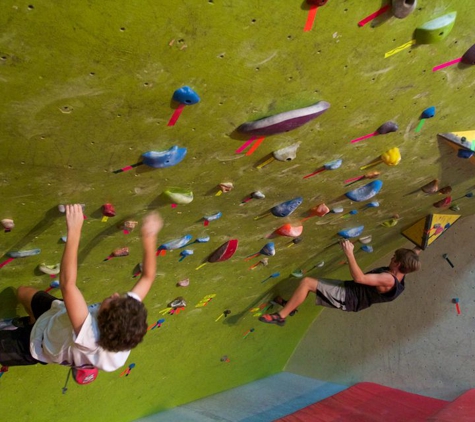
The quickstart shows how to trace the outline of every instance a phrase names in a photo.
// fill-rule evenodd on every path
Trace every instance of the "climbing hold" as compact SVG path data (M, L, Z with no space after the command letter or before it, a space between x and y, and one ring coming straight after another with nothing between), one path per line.
M44 263L43 263L38 266L38 269L45 274L52 275L56 275L60 273L60 264L58 263L54 265L47 265Z
M242 124L237 128L237 132L254 135L262 135L266 136L289 131L297 128L314 119L326 111L331 105L325 101L319 101L319 102L311 106L282 113L255 121Z
M474 151L472 151L464 149L459 149L457 153L457 157L460 158L467 159L471 158L474 154Z
M456 211L460 211L460 206L457 204L455 204L451 206L450 209L450 210L454 211L458 212Z
M183 111L186 106L195 104L200 101L199 96L189 87L185 86L175 91L172 97L172 100L180 104L177 106L167 124L168 127L174 126L181 115Z
M163 193L172 203L181 205L183 204L187 204L192 202L194 198L193 193L190 189L173 187L166 189Z
M321 217L329 213L331 211L330 210L326 204L322 203L312 208L308 211L308 216L301 220L301 224L302 223L306 221L310 218L314 216L318 216Z
M405 18L414 11L415 8L417 4L417 0L392 0L392 12L395 17L399 19L401 19Z
M416 29L414 35L415 40L419 44L429 44L441 41L447 37L451 31L454 25L456 18L457 12L452 12L425 23Z
M183 297L178 297L176 298L168 304L168 307L173 309L185 307L188 305Z
M394 132L398 130L398 126L397 123L390 121L383 123L376 131L358 138L351 140L351 143L356 143L365 139L375 136L389 133Z
M127 247L121 247L123 248L118 248L113 251L104 261L107 261L113 258L114 257L121 257L128 256L129 254L129 248Z
M204 237L200 237L182 246L182 247L186 247L192 244L197 243L206 243L210 240L210 236L202 236Z
M208 226L210 221L213 221L218 219L222 217L222 213L221 212L217 212L217 213L211 215L205 216L203 217L204 221L204 226Z
M365 201L369 199L378 194L382 187L383 183L381 180L375 180L359 188L353 190L346 193L345 196L351 200L357 202Z
M276 252L275 250L275 246L274 242L269 242L260 250L259 254L265 255L268 256L274 256Z
M211 263L225 261L229 259L233 256L236 251L238 247L238 239L231 239L223 244L217 249L208 257L207 261Z
M187 152L187 148L181 148L175 145L165 151L149 151L142 154L143 164L153 168L165 168L173 166L181 162L185 157Z
M434 106L432 106L422 111L421 118L426 119L434 117L436 113L436 110Z
M337 169L341 166L342 162L342 160L340 159L336 159L338 160L335 160L325 164L321 167L312 173L309 174L303 177L303 179L306 179L311 177L326 170L333 170Z
M361 245L361 250L368 253L372 253L373 251L373 247L370 245L363 245L362 247Z
M270 211L274 216L279 217L286 217L293 213L302 203L303 202L303 198L302 197L298 197L291 200L282 203L276 206L272 207Z
M177 286L182 287L188 287L190 282L189 278L187 278L182 280L177 283Z
M301 143L297 141L297 143L291 145L284 148L282 148L273 152L272 154L275 159L281 161L291 161L296 158L296 153Z
M268 242L258 253L252 254L245 258L245 260L249 260L260 255L273 256L274 256L276 252L275 250L275 246L274 242Z
M440 189L439 189L437 193L445 195L449 195L452 191L452 190L451 186L446 186L444 187Z
M113 205L109 203L107 203L102 206L102 212L103 216L108 217L114 217L116 214L115 209Z
M274 151L273 150L272 156L257 166L258 170L269 164L274 160L283 161L291 161L296 158L296 152L300 145L300 141L296 143L291 145L287 147Z
M60 283L59 280L53 280L50 284L48 288L44 290L46 291L44 292L48 292L52 290L53 289L60 287Z
M382 226L387 227L392 227L396 225L398 223L399 219L400 218L392 218L390 219L385 221L381 223Z
M475 44L474 44L467 50L461 58L462 63L469 65L475 65Z
M200 97L198 95L193 89L188 86L184 86L174 91L172 98L172 100L180 103L186 105L193 105L199 102L200 101Z
M11 231L14 227L15 225L13 220L11 219L3 219L2 218L1 223L5 231L6 232L7 232Z
M441 200L434 203L433 206L437 208L442 208L448 206L449 206L452 201L452 198L449 196Z
M254 191L256 192L252 192L248 197L243 200L242 201L240 205L243 205L253 199L264 199L265 197L265 196L262 192L258 191Z
M384 123L379 127L378 128L376 132L379 134L385 134L393 132L395 132L398 130L398 126L397 123L390 121Z
M340 236L346 239L352 238L360 236L364 229L364 226L358 226L348 229L339 231L338 234Z
M422 111L419 123L415 130L415 132L419 132L421 130L424 123L426 119L432 118L435 116L436 112L434 105Z
M31 249L31 250L11 251L6 254L8 256L12 258L20 258L32 256L37 255L41 253L41 249Z
M188 256L193 255L194 253L194 251L189 249L186 249L180 252L180 257L179 262L180 262Z
M276 272L272 274L262 281L261 283L263 283L272 278L275 278L280 276L280 273L278 272Z
M297 237L301 235L303 231L303 226L301 225L292 226L291 224L287 223L277 229L274 233L274 234L282 236L291 237Z
M431 194L438 192L439 188L439 180L437 179L435 179L433 180L422 187L421 188L421 189L424 193Z
M120 228L123 230L124 234L128 234L135 229L135 228L138 224L138 222L137 221L127 220L120 225Z
M219 189L218 193L215 195L218 196L222 194L222 193L226 193L231 191L234 187L233 183L229 182L223 182L225 183L221 183L218 185Z
M341 206L337 206L331 209L331 213L336 213L334 214L342 213L344 210L345 209Z
M378 201L372 201L365 205L362 209L363 211L366 210L370 208L379 207L380 205Z
M371 243L372 239L372 235L366 235L368 236L360 237L358 240L363 244L367 244Z
M389 166L396 166L401 160L401 155L399 150L397 147L393 147L395 148L390 149L381 155L379 159L370 163L370 164L364 166L359 169L363 170L367 168L378 164L383 163L387 164Z
M192 240L192 235L185 235L185 236L170 241L163 244L158 247L157 251L157 255L163 255L165 250L169 250L167 251L178 249L183 247L190 242L191 238Z
M468 192L468 193L464 195L461 197L455 198L454 201L459 200L465 198L470 198L474 197L474 193L472 192Z

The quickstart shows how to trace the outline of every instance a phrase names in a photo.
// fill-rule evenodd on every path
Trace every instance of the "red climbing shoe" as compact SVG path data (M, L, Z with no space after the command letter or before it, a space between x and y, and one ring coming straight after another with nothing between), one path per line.
M259 321L270 324L275 324L279 326L284 326L286 321L284 317L283 319L278 313L275 313L271 314L265 314L259 317Z

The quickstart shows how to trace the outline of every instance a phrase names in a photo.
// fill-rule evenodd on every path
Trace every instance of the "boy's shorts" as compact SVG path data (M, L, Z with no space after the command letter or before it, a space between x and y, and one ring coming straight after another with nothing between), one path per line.
M0 330L0 364L6 366L16 366L31 365L39 363L44 363L32 358L30 351L30 337L33 325L28 325L24 327L19 327L14 330ZM32 297L31 307L36 320L45 312L49 310L53 301L58 299L51 295L43 291L39 291Z
M338 280L326 279L318 278L318 281L316 295L316 304L321 306L338 309L346 311L345 301L346 297L346 291L344 287L344 281Z

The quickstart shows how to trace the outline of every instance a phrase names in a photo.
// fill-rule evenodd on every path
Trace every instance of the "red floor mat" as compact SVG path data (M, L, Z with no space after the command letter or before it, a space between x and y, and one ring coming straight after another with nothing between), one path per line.
M475 419L475 389L471 389L457 398L432 417L427 420L433 422L473 422Z
M372 383L363 382L355 385L326 399L304 408L276 421L283 422L391 422L411 422L426 421L428 417L434 415L450 402L406 392Z

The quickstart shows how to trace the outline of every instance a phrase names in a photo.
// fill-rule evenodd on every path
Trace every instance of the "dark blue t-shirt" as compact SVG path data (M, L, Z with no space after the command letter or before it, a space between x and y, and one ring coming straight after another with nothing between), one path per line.
M373 304L394 301L404 290L404 278L399 282L395 276L391 274L393 277L395 282L393 287L387 293L379 293L375 286L370 286L356 283L353 280L344 282L346 293L345 303L346 311L353 312L360 311L369 307ZM365 274L379 274L385 272L389 272L389 267L379 267L368 272Z

